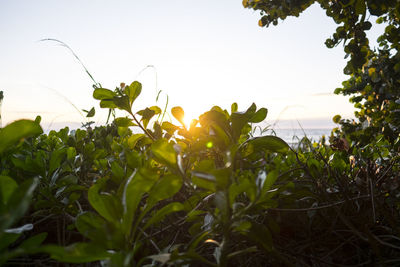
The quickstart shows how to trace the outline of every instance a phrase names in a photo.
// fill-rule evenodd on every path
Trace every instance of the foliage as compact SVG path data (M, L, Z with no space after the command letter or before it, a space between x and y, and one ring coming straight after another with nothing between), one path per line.
M326 44L330 47L349 40L344 50L351 56L345 71L352 76L337 92L345 94L360 93L353 100L359 109L357 123L346 122L338 115L332 119L341 125L341 130L334 130L327 145L324 137L317 143L304 138L295 146L289 147L281 138L271 135L256 136L254 126L266 118L268 111L253 104L241 113L235 102L228 111L216 105L189 125L184 124L184 109L173 106L171 113L177 123L163 120L165 114L159 106L153 106L137 111L135 105L143 86L137 81L109 90L95 82L93 96L114 115L115 108L124 111L127 117L118 117L109 125L92 128L89 121L83 128L71 131L67 128L42 134L39 116L35 121L23 120L14 122L0 130L0 264L15 265L32 264L53 266L60 263L111 266L237 266L326 266L397 265L400 261L400 197L399 188L400 140L397 129L398 66L398 3L389 1L318 1L330 17L343 24ZM264 10L260 25L274 24L290 15L297 16L315 1L278 1L254 0L242 2L247 7ZM380 38L381 49L376 52L369 48L365 33L369 26L366 16L367 11L388 25L385 35ZM95 107L85 111L90 118L95 114Z
M328 17L332 18L335 23L339 25L332 37L327 39L325 43L327 47L332 48L343 42L344 51L349 59L343 73L350 75L349 79L343 83L343 87L335 90L335 94L352 95L350 100L359 111L354 112L358 122L346 120L341 120L342 134L358 145L362 146L368 144L370 137L382 134L392 142L398 137L400 124L399 110L400 104L399 100L400 46L400 2L392 0L342 0L338 1L318 0L284 1L262 0L243 0L243 6L261 11L260 26L277 25L279 18L283 20L290 16L296 16L316 2L325 10ZM366 33L373 26L371 21L373 17L377 23L386 25L385 32L377 39L379 47L373 50L370 46Z
M281 139L275 136L255 136L252 125L264 121L268 111L253 104L241 113L234 102L229 112L217 106L204 113L189 126L183 123L184 110L174 106L170 111L179 124L162 120L161 108L154 106L136 112L132 109L142 87L138 81L128 85L123 84L114 90L95 87L93 94L103 108L123 109L130 117L118 117L111 125L70 131L66 128L39 135L37 122L19 121L7 126L0 131L0 135L14 138L3 138L0 175L1 215L2 219L0 257L1 263L14 264L28 263L33 260L43 265L53 265L59 262L77 264L89 262L112 266L194 265L198 266L263 265L375 264L387 264L400 261L398 225L400 203L398 189L399 156L397 152L399 140L393 145L382 135L362 149L349 145L345 139L338 139L330 145L302 140L296 148L291 148Z

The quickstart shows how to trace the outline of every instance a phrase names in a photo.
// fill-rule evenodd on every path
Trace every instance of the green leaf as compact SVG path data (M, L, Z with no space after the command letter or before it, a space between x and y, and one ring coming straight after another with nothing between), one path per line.
M249 122L253 123L257 123L261 122L266 118L268 111L266 108L262 108L258 110L249 120Z
M99 244L103 244L105 240L104 239L107 234L105 230L106 225L106 221L102 218L96 214L91 212L84 212L77 217L76 223L76 227L80 233L84 236L88 238L92 241L94 241Z
M160 114L162 111L160 107L156 106L151 106L149 109L154 111L156 115L157 114Z
M333 120L334 123L338 124L340 121L341 120L341 116L339 115L335 115L332 120Z
M114 104L120 109L122 110L126 110L127 112L131 112L131 105L130 105L128 96L124 95L125 96L115 96L113 99Z
M173 135L174 132L179 129L179 127L169 122L166 121L162 123L161 127L171 135Z
M255 137L247 141L247 146L249 150L250 147L250 151L254 151L267 150L271 152L285 153L289 150L289 146L285 141L278 137L270 135L271 136L267 136Z
M155 111L148 108L145 109L138 112L138 114L142 116L141 121L143 121L143 125L146 129L147 127L147 126L152 117L155 115Z
M134 149L138 141L143 138L147 136L144 134L134 134L132 135L128 138L128 144L129 148Z
M232 104L231 107L231 114L232 114L238 111L238 105L236 102Z
M247 109L245 113L248 115L252 115L256 112L257 106L256 107L255 103L251 103L253 104Z
M277 170L273 170L269 172L263 184L262 190L264 194L265 193L270 190L272 186L276 181L278 177L279 173L279 171Z
M365 0L356 0L355 11L356 9L356 15L365 15L366 11L366 5Z
M130 85L125 87L125 92L129 99L130 106L132 106L133 103L140 94L142 90L142 85L140 82L136 81L135 81L130 84Z
M152 144L151 149L152 152L156 160L161 163L165 164L171 167L175 167L176 165L176 153L172 145L165 139L159 139Z
M7 207L6 205L7 212L0 214L0 232L9 227L20 218L25 214L31 203L31 199L33 195L35 189L39 182L37 178L33 179L27 180L20 185L13 192L8 198Z
M103 178L97 181L97 183L92 186L88 191L88 198L89 202L96 211L102 216L106 219L111 222L115 222L119 220L120 216L121 208L118 199L114 196L108 193L104 192L99 192L107 180Z
M115 124L119 127L124 127L135 126L135 125L130 118L124 117L117 117L119 118L115 118L114 123L115 121Z
M100 107L103 108L108 108L112 109L117 108L117 106L114 102L113 100L105 99L104 99L100 101Z
M254 241L261 245L266 251L270 252L273 250L272 237L269 230L268 229L265 225L254 222L252 222L251 227L245 234L247 236Z
M51 153L48 173L51 174L58 168L60 167L62 161L66 155L67 150L66 149L65 147L60 149L55 150Z
M181 187L183 182L181 177L178 176L173 174L167 174L158 180L158 181L151 189L149 193L148 202L150 206L161 200L166 199L171 197L180 190Z
M238 195L245 192L250 201L254 201L256 194L256 186L253 180L252 182L248 179L243 179L238 182L240 183L232 183L229 188L229 203L235 203L235 200Z
M114 160L111 164L111 169L113 176L113 180L118 184L123 180L125 176L125 172L123 168L115 161Z
M106 259L111 257L112 254L105 249L98 246L94 243L76 243L69 246L65 247L53 245L47 245L41 248L39 251L44 252L50 254L51 258L60 262L77 263L81 263L97 261Z
M135 213L144 193L150 192L150 190L157 180L158 175L150 170L143 168L138 171L128 178L124 188L122 199L123 210L123 228L125 233L130 232Z
M116 96L116 93L108 89L102 88L98 88L93 91L93 97L98 100L103 100L107 99L109 100L113 99L114 96Z
M19 247L19 249L23 249L28 250L33 249L37 249L37 247L41 245L46 238L48 234L45 232L38 234L31 237L24 241Z
M19 120L14 122L13 122L0 130L0 153L7 149L22 139L41 134L43 131L39 124L33 121L29 120Z
M208 127L213 124L215 124L222 128L224 131L228 131L229 127L230 129L229 124L227 116L225 113L215 107L211 110L202 114L199 118L200 124L204 127Z
M0 176L0 200L4 206L5 205L6 205L10 197L14 191L18 188L18 184L11 178L7 176ZM0 207L2 206L1 204Z
M214 175L202 172L197 171L193 171L192 174L192 181L195 185L200 187L211 191L214 192L216 191L216 179Z
M3 250L16 241L22 234L8 233L4 232L0 232L0 267L3 264L1 254L5 253L3 251Z
M156 211L156 213L151 216L151 217L146 223L143 228L143 230L144 230L153 225L159 222L165 218L165 216L166 216L171 213L180 211L184 209L184 205L178 202L172 202L174 203L170 203L164 207Z
M93 107L89 110L91 111L83 110L83 111L87 113L86 117L93 117L95 114L95 108Z
M175 107L174 106L171 110L172 115L183 125L184 125L184 110L179 106Z
M73 160L76 156L76 148L74 147L68 147L67 150L67 159L69 160Z

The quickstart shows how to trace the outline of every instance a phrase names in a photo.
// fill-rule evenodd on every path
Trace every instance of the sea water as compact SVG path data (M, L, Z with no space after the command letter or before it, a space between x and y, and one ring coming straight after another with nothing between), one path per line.
M331 129L325 128L324 129L318 128L293 128L291 129L276 129L269 131L264 134L275 134L286 142L290 144L295 144L297 143L305 137L306 137L311 141L318 142L321 138L324 135L327 141L328 140L331 132Z

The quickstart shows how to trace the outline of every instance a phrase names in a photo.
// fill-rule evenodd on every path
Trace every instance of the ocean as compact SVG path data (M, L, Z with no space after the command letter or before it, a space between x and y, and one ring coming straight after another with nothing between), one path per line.
M274 131L278 137L279 137L289 144L294 144L299 142L305 136L312 141L319 141L324 134L326 138L326 140L328 140L332 129L326 128L303 128L305 129L298 128L294 128L292 129L274 129ZM269 131L265 134L271 134L271 131Z

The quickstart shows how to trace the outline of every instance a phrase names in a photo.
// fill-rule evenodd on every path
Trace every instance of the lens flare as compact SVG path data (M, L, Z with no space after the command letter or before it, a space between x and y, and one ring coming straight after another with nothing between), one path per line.
M213 146L213 144L210 140L208 143L207 141L206 147L208 148L212 148Z

